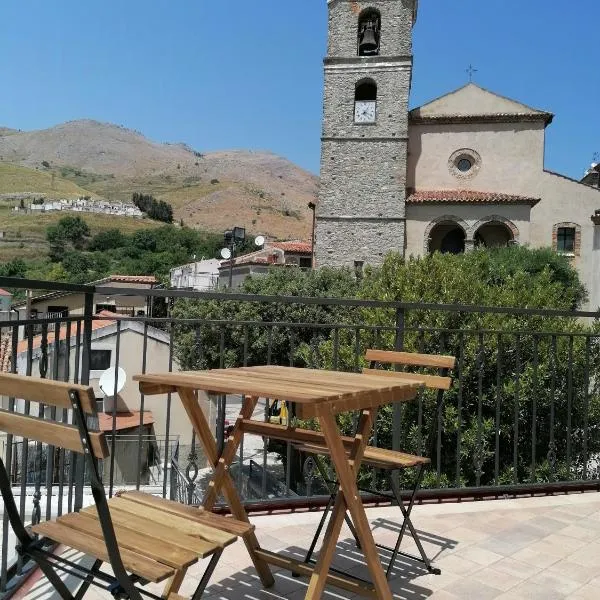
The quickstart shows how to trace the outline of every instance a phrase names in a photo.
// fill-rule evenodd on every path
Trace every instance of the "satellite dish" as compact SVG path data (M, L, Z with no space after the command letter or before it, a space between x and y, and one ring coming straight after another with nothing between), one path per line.
M231 250L227 248L223 248L220 253L222 258L227 260L231 258Z
M264 245L266 240L265 241L265 237L261 235L260 235L255 238L254 242L256 246L260 247Z
M115 393L115 382L117 395L123 388L126 382L126 372L120 366L117 371L113 366L103 372L100 378L99 386L105 396L113 396Z

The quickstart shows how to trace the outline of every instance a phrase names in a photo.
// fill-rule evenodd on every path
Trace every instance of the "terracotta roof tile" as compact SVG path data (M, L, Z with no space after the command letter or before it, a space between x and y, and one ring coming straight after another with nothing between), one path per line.
M116 320L94 320L92 323L92 331L98 330L114 324ZM28 339L25 339L18 342L17 351L20 354L27 351L28 347ZM33 337L33 349L41 348L42 336L41 334ZM67 327L63 324L60 328L59 337L60 341L66 340L67 334ZM115 314L108 311L102 311L97 316L104 317L119 318ZM54 343L55 339L55 331L49 331L47 335L47 340L48 344ZM71 337L75 337L76 333L76 326L73 322L71 325Z
M11 296L13 295L9 292L1 288L0 289L0 296Z
M116 426L116 430L119 431L139 427L140 425L140 411L132 411L130 412L117 412L115 416ZM112 432L113 426L113 417L112 413L106 413L102 412L98 414L99 430L103 432ZM142 422L143 426L154 424L155 420L151 411L143 411Z
M307 242L297 241L287 241L285 242L278 242L270 243L269 246L275 248L280 249L286 252L304 254L312 254L312 248L311 244Z
M106 279L109 281L128 283L141 283L154 284L159 281L153 276L142 276L120 275L112 275Z
M407 199L407 203L411 204L434 203L478 203L501 204L528 204L533 206L541 200L537 198L494 192L484 192L472 190L419 190L411 193Z

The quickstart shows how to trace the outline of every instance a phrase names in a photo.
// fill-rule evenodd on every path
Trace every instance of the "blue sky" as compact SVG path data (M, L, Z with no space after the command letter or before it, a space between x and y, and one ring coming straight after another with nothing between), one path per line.
M185 142L202 151L237 148L265 149L283 155L313 172L318 172L322 89L322 60L326 46L326 0L213 0L87 0L26 0L0 1L0 125L24 129L38 129L76 118L93 118L137 129L156 141ZM596 0L572 0L568 3L544 0L420 0L419 18L415 30L415 52L412 106L418 105L463 85L469 79L465 71L471 62L478 70L474 80L488 89L557 114L547 132L546 167L578 178L600 149L600 76L596 65L600 54L600 17Z

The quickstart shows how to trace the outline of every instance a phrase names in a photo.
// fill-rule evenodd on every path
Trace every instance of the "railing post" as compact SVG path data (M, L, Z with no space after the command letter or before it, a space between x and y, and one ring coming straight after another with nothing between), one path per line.
M89 385L90 375L90 364L92 333L92 326L94 295L94 292L86 292L84 298L84 323L82 341L81 375L80 379L81 385ZM74 511L77 512L83 507L83 491L85 475L85 465L82 455L75 455L76 470L75 475L74 506Z
M396 402L393 406L392 450L400 451L401 446L401 431L402 403ZM405 309L401 307L396 308L395 327L395 338L394 347L395 351L402 351L404 348L405 322ZM395 472L393 476L397 477L399 473Z

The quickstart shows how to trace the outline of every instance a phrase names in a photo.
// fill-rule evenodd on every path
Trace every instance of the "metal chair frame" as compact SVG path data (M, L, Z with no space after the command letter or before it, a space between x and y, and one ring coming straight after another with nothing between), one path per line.
M142 600L142 595L157 600L165 600L159 596L135 586L135 582L143 585L147 583L136 575L128 575L122 561L106 497L105 490L100 478L96 460L91 450L92 445L85 415L78 390L74 389L69 392L75 422L77 426L82 444L85 463L90 475L90 483L107 552L115 576L100 571L103 560L96 559L91 569L54 554L46 549L51 546L48 539L32 536L23 523L17 508L4 462L0 459L0 490L11 526L18 540L16 548L17 554L25 559L29 558L35 562L63 600L81 600L91 584L109 592L117 599L131 598L133 600ZM191 599L197 600L201 597L223 551L218 549L212 556L206 569ZM84 580L75 594L71 593L58 575L57 570Z
M391 493L367 488L359 487L359 491L390 499L398 505L403 516L403 520L395 546L391 547L376 542L377 547L392 552L386 571L386 576L389 580L398 555L424 564L428 572L437 575L442 573L438 567L433 566L424 548L411 519L411 515L424 474L426 465L421 464L414 467L405 467L387 470ZM330 496L324 512L310 546L305 556L304 563L314 563L313 555L319 538L337 494L339 483L325 473L320 461L315 460L318 469L325 482L330 486ZM402 500L402 492L398 484L395 473L406 468L413 468L417 469L415 482L410 494L407 504ZM443 399L444 390L438 389L434 424L431 428L427 446L432 456L435 444L436 425L440 420L444 406ZM401 544L407 529L412 537L419 552L419 556L414 555L400 550ZM344 518L359 548L360 547L355 529L347 512ZM447 377L450 369L442 368L438 370L440 376ZM376 361L370 362L370 368L375 368Z

